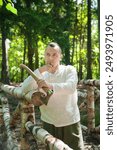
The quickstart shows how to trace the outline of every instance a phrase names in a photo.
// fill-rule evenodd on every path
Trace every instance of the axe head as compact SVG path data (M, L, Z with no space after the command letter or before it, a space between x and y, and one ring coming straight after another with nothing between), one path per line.
M34 93L33 92L31 103L32 103L36 106L40 106L44 104L47 105L47 104L49 100L49 99L53 93L48 93L48 91L46 97L42 92L38 91Z

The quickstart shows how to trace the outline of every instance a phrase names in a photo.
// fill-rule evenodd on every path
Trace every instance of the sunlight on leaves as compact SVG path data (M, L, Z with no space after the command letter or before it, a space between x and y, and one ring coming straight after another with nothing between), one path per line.
M6 5L6 9L17 15L17 9L12 6L11 3L9 3Z
M1 0L0 1L0 8L3 4L3 1Z

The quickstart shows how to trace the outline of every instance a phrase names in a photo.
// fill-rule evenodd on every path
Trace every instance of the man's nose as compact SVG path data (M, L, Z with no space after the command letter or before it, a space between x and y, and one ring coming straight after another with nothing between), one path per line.
M54 58L51 56L49 56L49 60L52 60Z

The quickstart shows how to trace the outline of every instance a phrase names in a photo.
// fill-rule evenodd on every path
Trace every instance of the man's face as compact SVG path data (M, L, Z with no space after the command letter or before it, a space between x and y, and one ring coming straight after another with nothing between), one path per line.
M54 67L58 66L60 62L61 58L61 54L58 48L52 47L48 47L45 52L45 60L46 64L52 65Z

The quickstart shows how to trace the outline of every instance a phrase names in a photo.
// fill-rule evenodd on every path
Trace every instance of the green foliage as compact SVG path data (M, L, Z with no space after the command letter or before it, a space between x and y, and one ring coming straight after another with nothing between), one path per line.
M11 4L12 3L8 3L6 6L7 10L11 11L13 14L17 15L17 9L14 8Z
M71 63L77 68L78 74L81 66L82 70L82 78L86 78L87 70L87 12L87 1L83 0L78 4L73 0L63 1L65 0L57 1L52 0L44 1L39 0L33 1L16 1L15 8L12 5L11 0L4 4L11 12L16 13L14 9L18 10L18 15L6 15L5 11L1 17L4 16L7 34L7 38L11 39L11 46L9 50L9 60L10 80L18 82L20 81L21 73L19 66L23 62L24 58L24 47L26 46L25 59L25 64L28 65L28 53L31 55L34 49L34 53L32 56L33 64L35 70L35 64L37 57L35 57L35 49L38 48L38 65L40 66L44 64L43 56L45 47L49 41L53 41L58 42L62 48L63 56L62 63L66 64L67 63ZM99 45L98 32L97 7L96 5L92 4L92 14L93 12L92 19L92 70L93 78L99 78L100 73L99 72ZM0 6L3 6L4 1L0 0ZM27 42L24 46L24 40ZM27 75L25 72L24 79ZM0 26L2 27L2 23ZM2 49L1 45L0 49Z
M23 61L23 47L24 49L23 41L23 37L20 37L19 39L19 37L15 35L14 38L12 36L11 46L8 52L9 60L9 65L10 63L9 68L10 74L10 78L12 82L15 81L15 82L19 82L21 77L21 70L19 66L20 66L20 65ZM16 31L17 33L17 30Z
M2 0L0 0L0 7L2 7L5 2L6 8L6 9L16 15L17 15L17 10L18 9L14 8L14 5L11 0L6 0L8 1Z
M3 0L0 0L0 8L3 4Z

